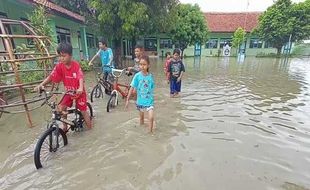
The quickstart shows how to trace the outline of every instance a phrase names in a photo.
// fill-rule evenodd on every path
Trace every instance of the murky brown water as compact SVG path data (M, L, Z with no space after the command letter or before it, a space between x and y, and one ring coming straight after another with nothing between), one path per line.
M186 73L183 83L182 97L178 99L169 99L169 89L164 80L161 60L155 62L151 70L155 73L156 87L155 95L156 131L154 137L147 133L147 129L138 125L138 114L132 103L128 113L123 109L124 101L120 101L121 105L110 113L105 113L106 97L93 103L95 111L95 129L80 133L72 133L68 135L69 145L51 161L49 166L40 170L36 170L33 161L33 152L36 141L45 128L46 123L50 116L48 107L37 110L32 114L38 127L27 129L24 115L4 115L0 121L0 189L139 189L213 189L258 189L280 189L291 190L310 189L310 59L291 59L287 63L282 60L248 58L242 63L237 63L235 58L226 59L204 58L200 61L186 58ZM92 83L94 76L88 73L88 84Z

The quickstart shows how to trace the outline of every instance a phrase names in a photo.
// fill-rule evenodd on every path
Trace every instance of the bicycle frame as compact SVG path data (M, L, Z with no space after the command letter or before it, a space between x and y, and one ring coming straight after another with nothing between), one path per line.
M118 83L118 80L121 75L122 75L125 70L126 69L120 70L116 69L112 69L112 74L115 78L115 80L113 84L113 90L115 90L121 94L122 98L126 98L128 95L130 87L129 85ZM128 90L126 91L128 92L125 92L119 87L123 87ZM115 75L114 73L115 71L117 72L121 72L120 73L119 75Z
M53 125L57 126L57 128L59 127L56 121L60 121L64 123L65 124L69 125L69 126L68 130L73 127L75 127L78 123L79 122L81 122L82 115L80 111L75 108L71 108L67 110L65 114L57 110L57 107L55 102L49 102L47 98L46 92L44 91L45 96L46 100L45 101L42 105L46 103L52 108L52 121L50 122L50 126L54 126ZM64 115L73 114L73 113L79 116L79 118L77 123L76 123L73 121L67 119L63 117ZM66 95L68 93L60 93L58 94L62 94ZM57 94L56 92L55 94Z

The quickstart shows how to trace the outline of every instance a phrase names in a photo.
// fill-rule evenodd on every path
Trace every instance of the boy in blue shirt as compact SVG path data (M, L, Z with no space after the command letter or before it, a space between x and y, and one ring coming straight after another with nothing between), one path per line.
M94 57L90 60L89 65L92 65L93 60L98 57L100 57L101 62L102 66L102 70L104 74L105 80L107 80L108 74L111 73L112 69L113 53L111 48L108 48L107 43L105 40L101 39L99 42L99 50Z
M131 87L128 94L125 107L127 108L128 107L129 99L134 90L138 91L137 92L137 97L136 106L140 113L140 125L144 125L144 112L148 112L149 120L149 128L151 133L153 133L154 119L154 115L153 111L154 107L154 85L155 87L154 80L152 74L149 73L149 69L150 65L149 57L145 55L143 55L140 59L139 64L140 70L141 71L136 74L135 74L130 86L132 86Z

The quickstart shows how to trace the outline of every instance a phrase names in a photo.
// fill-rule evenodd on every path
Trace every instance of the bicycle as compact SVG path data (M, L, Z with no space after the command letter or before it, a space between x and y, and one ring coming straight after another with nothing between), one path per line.
M109 99L107 103L107 112L110 112L111 108L115 108L118 104L118 94L122 94L121 95L123 99L127 97L129 92L130 86L125 84L122 84L118 83L119 76L120 78L124 72L125 73L129 76L130 76L130 73L126 71L128 69L121 69L123 70L117 69L112 69L111 75L112 74L114 78L113 87L113 91L112 91ZM118 72L121 74L114 74L114 72ZM125 90L125 91L122 90L121 87L126 89Z
M98 98L102 97L103 99L103 93L102 86L105 90L105 94L110 95L113 89L113 85L112 84L114 81L113 75L112 77L110 73L107 78L107 80L102 72L98 72L97 75L97 83L94 87L91 92L90 97L91 102L95 101L94 100L94 98Z
M7 105L7 101L6 100L3 96L2 97L0 92L0 119L2 115L4 112L5 112L3 107L1 107Z
M40 137L35 147L34 156L34 162L37 169L43 168L42 162L47 162L51 153L55 153L58 149L63 147L67 145L68 141L66 133L71 129L73 131L78 131L76 132L82 131L84 123L85 122L83 117L81 111L76 108L70 108L64 113L57 110L57 106L55 101L51 103L49 100L53 95L58 94L69 95L73 95L74 93L73 91L63 92L46 92L45 90L41 90L40 95L43 93L45 97L45 101L41 105L47 104L51 109L52 117L52 121L47 125L47 129ZM65 133L59 126L58 121L67 124L69 127ZM88 111L91 118L93 117L93 113L92 106L87 102ZM71 120L65 118L62 116L73 114L73 119ZM52 94L48 98L47 94Z

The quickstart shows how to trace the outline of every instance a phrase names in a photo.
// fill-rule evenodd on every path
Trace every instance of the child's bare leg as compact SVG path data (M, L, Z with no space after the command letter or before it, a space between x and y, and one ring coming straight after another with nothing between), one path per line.
M90 116L88 112L86 111L81 111L81 113L85 121L87 128L90 129L92 128L92 124Z
M58 105L58 111L62 113L67 111L67 107L63 105L59 104L61 105ZM68 129L68 128L67 124L63 123L63 128L62 129L65 133ZM62 115L63 118L66 119L67 119L67 114Z
M143 125L144 123L144 112L140 111L140 125Z
M154 114L153 109L152 109L148 111L149 125L150 132L153 133L154 121Z

